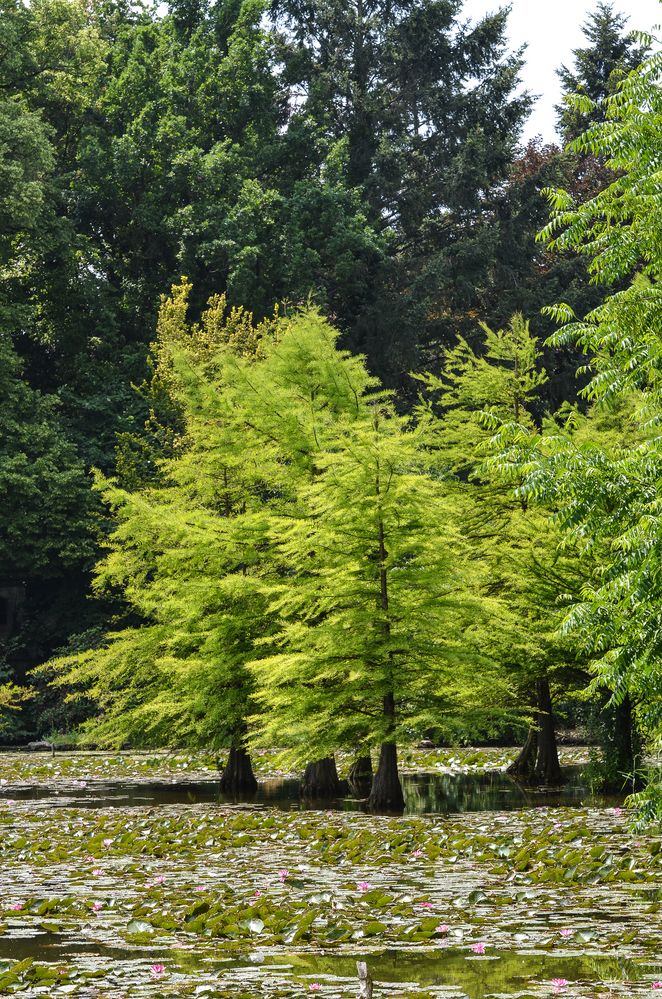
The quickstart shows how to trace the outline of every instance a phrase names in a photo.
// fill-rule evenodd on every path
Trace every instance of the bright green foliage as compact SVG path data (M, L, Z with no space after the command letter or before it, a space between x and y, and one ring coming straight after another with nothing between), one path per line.
M123 628L109 633L101 648L54 663L62 682L81 684L102 710L88 730L102 742L242 744L252 715L251 741L283 744L296 759L321 757L339 748L393 740L410 731L427 729L442 716L484 717L507 692L487 661L473 646L469 632L477 613L457 569L462 513L457 486L440 467L429 420L414 425L398 415L360 359L338 349L338 333L313 310L254 327L246 313L225 311L223 300L215 299L200 324L189 326L186 315L189 286L183 283L163 302L154 352L154 373L178 409L181 424L151 480L137 477L131 490L103 480L99 484L116 520L107 555L97 569L96 588L120 591L130 613ZM488 684L492 703L484 708Z
M577 566L555 554L557 538L545 515L513 495L520 482L513 476L504 476L485 466L485 449L491 439L493 423L516 421L537 437L539 431L533 416L548 376L540 365L540 348L522 315L515 315L506 329L495 331L483 324L482 353L476 354L462 338L456 347L446 353L442 378L428 375L423 381L437 395L440 412L437 423L438 444L464 482L467 499L462 527L476 568L474 586L484 612L474 626L475 641L498 661L511 682L519 687L524 707L529 703L535 680L568 663L569 650L555 637L559 613L557 602L559 594L577 586Z
M89 725L95 739L112 745L130 737L135 744L193 743L241 745L250 679L242 667L254 639L268 625L255 569L264 532L260 519L266 485L233 410L238 395L234 377L242 365L242 353L254 364L257 344L268 328L256 329L249 314L237 310L226 314L223 300L214 300L199 325L189 326L185 318L190 285L182 284L163 302L154 354L154 374L181 415L181 431L170 440L169 455L160 459L157 477L145 483L136 475L132 492L102 478L98 484L117 521L108 543L109 552L97 569L95 588L120 593L127 608L126 626L110 633L101 648L55 662L60 682L79 684L102 707L102 717ZM203 377L208 362L214 381Z
M124 628L111 632L101 648L55 662L61 682L80 684L102 709L101 718L89 724L94 739L113 744L129 738L136 744L191 743L241 746L254 683L245 663L255 655L255 643L275 628L264 581L282 570L269 542L273 516L292 505L299 482L311 478L316 453L339 412L357 409L357 396L371 381L360 361L341 354L335 348L336 334L316 315L254 327L250 315L238 309L227 312L222 298L213 299L200 324L188 325L186 317L189 285L183 283L162 305L154 355L154 376L179 412L180 430L173 433L151 479L135 475L130 490L101 479L100 487L118 523L109 540L109 552L97 569L96 590L120 592L129 612Z
M568 542L600 558L600 571L587 581L566 620L565 631L580 648L594 659L596 682L607 686L619 702L629 693L646 732L658 739L662 728L660 677L659 484L662 462L658 429L662 408L660 390L662 297L659 289L662 255L659 151L662 134L661 58L656 54L625 82L619 93L610 99L608 121L591 129L574 145L604 158L617 177L608 187L583 204L575 205L564 191L552 192L553 219L544 234L553 246L574 248L587 255L595 281L630 281L625 289L609 296L582 322L563 304L553 310L554 317L567 323L554 338L558 342L577 342L590 357L591 380L585 394L598 406L632 413L633 429L626 434L613 432L608 442L561 432L532 437L524 428L506 427L498 437L503 450L495 465L524 477L521 496L551 504L557 511L555 520Z
M281 558L291 571L272 588L272 608L281 619L281 628L269 642L270 654L252 664L259 682L260 713L256 738L267 744L286 745L297 760L328 755L338 748L395 741L413 729L421 731L445 717L481 703L475 692L487 681L479 665L482 658L463 635L475 610L458 592L461 585L456 565L461 544L459 535L460 511L452 483L438 473L436 455L429 449L429 427L412 427L394 412L387 400L358 394L359 411L337 425L325 448L316 457L315 477L299 491L297 515L277 523L275 538Z
M2 683L0 686L0 734L5 734L8 730L11 731L13 720L12 715L21 710L21 705L30 699L31 695L30 691L24 687L20 687L12 683Z
M479 324L483 334L480 353L476 354L464 338L460 337L456 346L445 353L442 378L427 375L422 379L430 389L438 394L443 417L439 428L446 454L450 457L456 470L465 475L474 471L480 458L479 444L489 436L484 417L488 413L501 419L512 419L534 427L533 411L540 390L547 380L546 372L540 366L541 353L535 337L531 334L529 322L520 314L516 314L506 329L494 331L483 323Z

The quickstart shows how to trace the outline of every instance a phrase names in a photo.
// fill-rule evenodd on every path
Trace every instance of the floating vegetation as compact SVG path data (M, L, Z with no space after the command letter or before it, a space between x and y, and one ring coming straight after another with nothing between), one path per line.
M30 759L13 757L2 773L4 799L0 799L0 861L3 873L0 906L0 994L37 995L287 997L315 992L337 999L356 995L356 959L366 959L374 976L376 997L540 997L558 994L575 997L646 995L662 974L657 954L662 923L662 857L660 836L632 835L621 808L526 808L519 811L391 818L339 811L289 811L214 803L81 807L70 796L73 781L95 780L87 759L55 757L60 770L49 779L62 798L12 799L13 781L28 782ZM99 780L112 781L112 769L96 756ZM122 764L118 783L127 779L127 762ZM39 769L51 760L35 760Z

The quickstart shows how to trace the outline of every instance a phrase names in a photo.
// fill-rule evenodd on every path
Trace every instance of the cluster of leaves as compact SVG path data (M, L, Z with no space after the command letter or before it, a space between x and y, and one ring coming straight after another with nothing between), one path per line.
M79 971L72 968L39 963L30 958L19 961L0 962L0 988L6 994L28 993L32 995L76 995L82 991L83 995L94 981L104 977L104 971Z
M660 471L660 287L660 185L658 156L661 116L659 84L662 62L656 53L608 99L608 121L594 126L575 141L575 148L602 157L615 179L591 199L577 205L567 191L551 191L552 219L542 235L553 245L585 253L595 282L625 282L582 321L563 303L551 311L564 324L554 338L557 343L576 343L589 357L590 380L584 393L595 409L587 421L574 417L548 428L542 435L513 424L504 427L493 442L499 452L490 465L517 479L521 498L551 506L566 545L577 547L598 570L588 575L572 601L563 627L571 642L592 659L596 686L605 685L617 703L632 699L645 734L658 741L662 727L660 688L659 512L657 495ZM590 113L592 104L585 98L577 100L577 107Z
M445 381L427 378L430 389L442 388L444 419L423 399L414 419L401 415L360 359L338 348L338 333L312 309L255 324L250 314L214 299L198 324L187 321L190 285L182 282L161 305L150 390L167 422L154 410L145 436L124 441L121 482L98 479L118 523L96 573L98 590L119 592L126 604L124 624L91 649L57 660L47 668L63 683L81 685L102 711L88 726L90 740L107 744L175 744L283 746L297 762L402 739L441 725L486 728L501 716L516 717L513 681L497 655L482 652L481 614L493 623L512 596L515 574L478 557L476 537L512 526L512 551L524 557L531 531L519 524L519 506L498 489L467 482L478 408L491 399L498 412L520 411L542 382L534 339L520 318L505 332L486 331L488 354L480 359L464 343L447 357ZM524 669L532 641L523 632L520 650L503 628L512 675ZM520 364L513 381L512 356Z
M0 266L3 278L0 323L3 342L13 340L20 365L7 345L0 358L11 404L0 488L10 499L0 542L0 574L27 587L23 626L7 653L22 663L41 660L75 631L68 652L98 641L114 609L112 585L93 603L85 601L90 563L103 530L86 474L92 464L108 474L115 464L116 434L121 433L117 469L123 486L137 486L156 472L155 453L175 444L178 416L161 385L136 393L130 388L148 375L147 346L161 293L182 271L192 275L192 309L199 316L213 291L223 289L228 300L209 305L207 324L227 306L252 310L259 320L271 314L274 301L313 298L335 318L346 345L367 352L370 367L412 396L408 372L422 355L435 362L459 329L470 335L479 314L504 324L517 307L533 311L562 284L583 304L582 270L566 261L556 270L532 238L541 217L540 186L561 182L590 188L588 163L550 149L517 151L519 132L532 100L517 90L523 54L506 51L507 12L494 13L474 24L462 22L460 1L365 5L277 3L266 18L261 3L176 3L152 10L139 4L3 0L0 67ZM609 74L634 65L643 51L625 38L620 19L602 7L587 29L590 50L577 50L577 72L564 78L565 89L579 85L596 100L602 96L595 66ZM90 708L83 699L67 714L48 695L32 702L44 726L71 726ZM265 595L236 572L223 597L261 614ZM166 697L151 721L143 714L135 732L163 733L175 714ZM558 349L550 367L554 402L574 391L559 376L564 352ZM145 629L140 659L156 658L157 629ZM174 737L201 739L203 730L196 722L173 727ZM170 684L178 650L152 687ZM355 502L347 481L338 501ZM147 416L152 437L135 434ZM131 715L135 686L122 704ZM183 615L180 639L193 623ZM349 622L337 622L336 642Z

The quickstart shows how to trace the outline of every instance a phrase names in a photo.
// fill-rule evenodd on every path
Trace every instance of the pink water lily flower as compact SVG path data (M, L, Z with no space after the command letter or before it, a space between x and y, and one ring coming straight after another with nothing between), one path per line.
M154 964L150 967L150 971L153 977L159 977L163 975L166 971L165 965L157 963L158 964Z
M571 938L574 934L574 930L567 928L562 928L559 932L561 937L566 938Z
M322 987L320 983L314 982L309 985L309 991L314 992L316 992L321 991Z
M256 898L258 898L262 896L262 891L258 890L257 890L253 893L253 897Z
M552 978L552 984L556 992L563 990L567 986L568 982L563 978Z
M434 904L429 901L423 901L419 903L418 902L419 907L426 909L432 909Z
M357 881L357 887L358 891L364 893L370 890L371 886L369 882L365 881Z
M662 989L662 981L654 981L652 984L652 989Z
M472 951L477 954L484 954L486 948L484 943L479 942L472 945Z
M612 814L617 817L622 815L622 809L619 807L614 807L612 810Z
M14 911L19 911L23 909L24 907L22 903L15 903L9 908Z
M444 924L441 924L435 928L435 932L444 934L448 934L450 929L448 925Z
M101 876L104 874L103 870L97 868L92 870L92 875L96 877Z
M419 858L423 856L423 852L421 849L417 849L412 852L412 856L416 858Z
M155 884L162 884L164 883L166 879L165 875L160 874L162 875L159 875L155 876L154 881Z
M112 844L113 843L113 839L109 838L107 838L103 840L103 844L104 848L108 849Z
M93 911L97 912L103 909L104 905L101 901L95 901L92 906Z
M289 870L287 869L281 869L278 871L278 875L281 882L285 881L289 875Z
M198 892L202 892L206 891L206 890L205 886L203 886L199 885L194 888L194 891Z

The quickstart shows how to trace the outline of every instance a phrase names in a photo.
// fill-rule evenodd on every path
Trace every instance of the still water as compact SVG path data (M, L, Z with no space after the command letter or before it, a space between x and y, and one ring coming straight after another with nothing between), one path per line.
M238 796L223 795L216 780L185 781L169 780L115 781L95 780L82 786L80 782L61 782L45 784L14 784L0 789L0 799L35 800L59 806L64 804L92 808L214 803L269 807L287 811L300 810L324 810L361 811L364 807L362 801L350 796L321 801L301 798L299 780L278 778L262 780L256 793ZM475 774L436 774L427 772L404 774L402 780L406 803L406 815L441 814L486 811L507 811L536 807L603 807L620 803L623 797L595 796L581 779L581 767L566 767L564 773L566 781L560 788L527 787L500 771Z
M403 774L406 819L360 815L365 803L349 796L321 802L303 800L297 779L263 779L254 795L232 798L220 794L219 780L164 776L94 775L84 769L49 774L46 760L15 766L9 759L0 788L2 880L0 886L0 995L19 993L27 999L64 994L90 999L151 999L163 996L204 996L215 999L303 999L313 988L328 999L356 999L356 959L368 960L377 999L539 999L561 994L568 999L643 998L662 977L657 948L662 928L662 877L644 840L635 842L616 800L593 796L581 778L581 767L565 767L565 785L552 789L524 787L502 771L463 773L416 772ZM245 919L236 931L195 931L186 913L200 900L208 908L225 898L213 918L241 900ZM296 927L313 910L326 927L309 935ZM385 891L390 901L374 901L359 888L366 883ZM323 934L335 927L348 929L340 944L325 943ZM444 935L419 932L429 921L446 924ZM282 911L288 913L284 930L272 930ZM397 855L400 837L408 837L405 854ZM425 850L432 841L441 851L427 857ZM484 950L474 953L475 941L484 941ZM531 859L520 857L527 843ZM256 921L254 937L245 932Z

